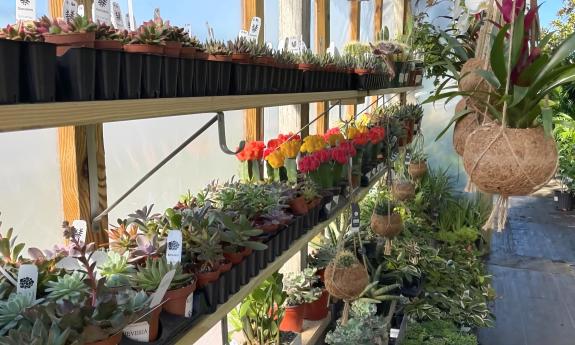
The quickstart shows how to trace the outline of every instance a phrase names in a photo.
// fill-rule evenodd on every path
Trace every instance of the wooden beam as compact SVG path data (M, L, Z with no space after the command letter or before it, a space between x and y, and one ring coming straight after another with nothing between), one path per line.
M325 54L330 42L330 0L315 0L315 45L316 53L321 54ZM323 134L329 129L329 114L327 114L317 120L316 125L316 134ZM318 116L326 111L329 106L328 102L321 102L316 104L316 116Z
M382 25L383 17L383 0L374 0L374 5L375 9L374 16L374 33L373 37L374 41L377 41L377 37L382 30L383 23ZM372 111L378 108L378 104L373 102L376 102L377 97L371 97L370 99L370 103L374 103L372 107Z
M244 136L247 141L253 141L257 140L260 141L264 139L264 129L263 108L254 108L244 110ZM265 34L264 27L265 29L264 8L264 0L242 0L242 21L244 30L249 30L252 17L257 17L261 18L261 26L258 39L260 43L264 41Z
M349 22L350 28L350 32L349 41L359 41L360 39L361 10L361 1L357 0L351 0L350 5ZM346 118L350 119L354 117L357 110L356 104L351 106L346 106Z

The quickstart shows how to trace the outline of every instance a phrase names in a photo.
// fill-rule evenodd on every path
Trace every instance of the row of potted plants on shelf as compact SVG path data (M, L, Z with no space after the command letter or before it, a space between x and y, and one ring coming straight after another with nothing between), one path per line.
M263 43L258 43L242 37L226 42L211 39L203 44L183 29L173 26L159 18L143 23L135 32L120 31L104 24L95 24L80 15L68 21L54 20L45 17L33 22L22 22L13 26L7 26L0 34L0 49L3 60L0 76L6 86L0 94L0 103L74 101L227 95L234 94L277 93L369 89L416 85L412 81L394 78L400 74L404 76L416 68L413 63L399 62L391 75L380 56L372 54L357 56L351 55L333 56L329 54L317 55L308 50L296 55L286 50L275 50Z

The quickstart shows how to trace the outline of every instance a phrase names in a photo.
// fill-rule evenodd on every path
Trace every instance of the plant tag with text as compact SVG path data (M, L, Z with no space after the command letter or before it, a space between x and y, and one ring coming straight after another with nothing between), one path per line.
M80 241L81 243L85 243L86 239L87 227L87 222L84 220L75 220L72 222L72 226L80 233Z
M123 330L123 335L128 338L135 341L144 342L149 342L150 331L150 327L148 322L144 321L145 322L139 322L127 325Z
M78 8L76 1L72 0L64 0L62 10L62 16L65 20L70 21L74 19L77 16Z
M18 274L18 278L17 293L23 295L30 297L32 301L36 300L36 296L38 276L38 269L36 265L32 264L26 264L20 266Z
M330 202L326 204L325 207L326 211L328 214L331 213L332 206L332 202Z
M112 14L111 18L112 24L113 27L119 30L123 30L127 27L124 24L123 16L122 15L121 8L118 2L113 2L112 5ZM129 23L129 19L127 22Z
M248 36L253 40L256 41L258 40L261 27L261 18L257 17L253 17L250 24Z
M398 338L400 330L399 329L391 328L390 331L390 338L394 338L394 339Z
M37 19L36 14L36 0L16 0L16 20L18 21L23 20L21 21L35 20Z
M181 262L182 252L182 232L179 230L170 230L168 234L167 241L166 258L168 263L173 264Z
M353 202L351 205L352 214L351 219L351 233L355 233L359 232L360 228L360 209L358 203Z
M77 11L78 15L83 17L85 13L84 9L84 5L83 4L79 4L81 5L78 5Z
M193 292L187 297L186 301L185 312L185 317L189 318L192 316L193 312L193 306L194 294Z
M111 5L110 0L97 0L99 1L94 1L92 11L92 16L95 22L105 23L107 25L111 25Z
M165 295L168 290L173 278L174 278L176 272L175 270L171 270L163 277L156 292L153 293L152 298L150 305L150 309L155 307L161 303Z
M300 41L298 37L291 37L289 38L288 47L288 51L293 53L296 54L300 53L301 49Z
M240 38L242 38L247 39L248 37L248 32L245 30L240 30L238 36Z
M155 8L154 11L154 21L157 21L161 19L160 8Z

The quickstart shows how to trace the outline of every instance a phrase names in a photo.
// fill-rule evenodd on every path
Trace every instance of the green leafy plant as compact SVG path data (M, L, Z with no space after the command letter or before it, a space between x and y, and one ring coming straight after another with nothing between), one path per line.
M343 345L356 344L361 345L384 344L388 343L388 332L389 322L382 316L376 315L376 305L362 301L357 301L352 304L350 315L350 319L344 324L339 319L334 330L327 332L325 339L326 343L332 345Z
M213 272L217 270L222 260L224 259L223 254L223 250L220 237L220 231L209 232L206 228L201 229L195 229L192 234L191 239L191 250L194 255L195 253L195 259L199 266L199 272Z
M20 329L11 329L7 336L0 338L0 345L19 345L23 344L36 345L66 345L71 338L71 331L69 328L63 331L59 327L55 322L44 322L40 319L36 319L31 329L26 328Z
M131 276L131 280L132 284L136 289L140 289L147 292L154 292L158 287L163 277L171 270L175 270L175 274L170 285L169 290L177 289L188 285L195 277L191 274L182 273L182 266L179 264L168 264L166 258L160 258L156 259L148 258L146 261L145 266L140 266L135 274Z
M411 323L409 324L404 342L405 345L477 345L478 341L475 335L459 331L454 324L448 321L439 320L420 323Z
M93 32L97 30L97 25L87 18L88 17L78 15L69 21L62 20L58 19L53 20L49 28L49 33L53 34L84 33Z
M5 335L10 330L16 328L24 317L24 312L28 309L42 302L42 300L33 300L28 296L14 293L9 296L7 300L0 300L0 335Z

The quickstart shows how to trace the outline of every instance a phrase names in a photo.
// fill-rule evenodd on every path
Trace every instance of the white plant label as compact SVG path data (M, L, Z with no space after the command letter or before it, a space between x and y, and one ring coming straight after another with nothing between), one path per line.
M92 11L92 16L95 22L105 23L107 25L111 25L111 5L110 0L98 0L93 2Z
M554 201L556 202L560 201L559 200L558 196L554 196Z
M81 243L85 243L86 239L87 227L87 222L84 220L74 220L72 223L72 225L76 230L80 232L80 241Z
M125 27L122 14L120 4L119 6L118 2L113 2L112 5L112 18L111 16L112 25L115 28L119 30L123 30L126 28Z
M152 299L150 304L150 308L153 308L159 305L162 301L165 295L168 290L176 271L175 270L171 270L163 277L156 292L152 295Z
M326 204L325 207L326 210L328 214L331 213L332 206L332 202L330 202Z
M250 34L245 30L240 30L238 36L240 38L248 39L246 38L248 38L248 34Z
M301 52L301 46L300 44L301 42L298 37L290 37L288 43L288 51L293 53L296 54L297 54Z
M73 0L64 0L63 5L62 14L62 18L63 18L68 21L72 20L77 16L78 12L78 7L77 3Z
M185 317L189 318L192 316L193 312L193 304L194 294L193 292L187 297L186 301L185 312Z
M17 294L19 294L28 296L32 300L36 300L36 296L38 276L38 269L36 265L30 264L20 265L18 276Z
M182 250L182 234L180 230L170 230L168 234L167 240L167 244L166 255L167 262L173 264L181 262Z
M333 197L333 200L336 205L339 204L339 197L341 196L337 195Z
M77 11L78 15L83 17L85 14L84 6L85 5L82 4L78 5Z
M8 272L1 266L0 267L0 272L13 286L17 286L18 284L17 282L12 275Z
M149 342L150 331L150 327L148 322L144 321L145 322L139 322L130 324L123 329L123 335L132 340L142 342Z
M131 27L130 22L129 14L126 14L124 20L124 25L128 31L132 31Z
M155 8L154 11L154 21L160 20L161 19L160 8Z
M35 20L37 19L36 14L36 0L16 0L16 20L18 21L23 20L21 21Z
M351 221L351 233L355 233L359 232L360 226L360 209L358 203L353 202L351 205L352 214Z
M390 331L390 337L392 338L396 338L394 339L398 338L400 329L391 328Z
M184 32L188 34L191 34L191 24L184 24Z
M248 34L251 39L255 41L257 41L258 40L261 27L261 18L257 17L252 17L251 21Z

